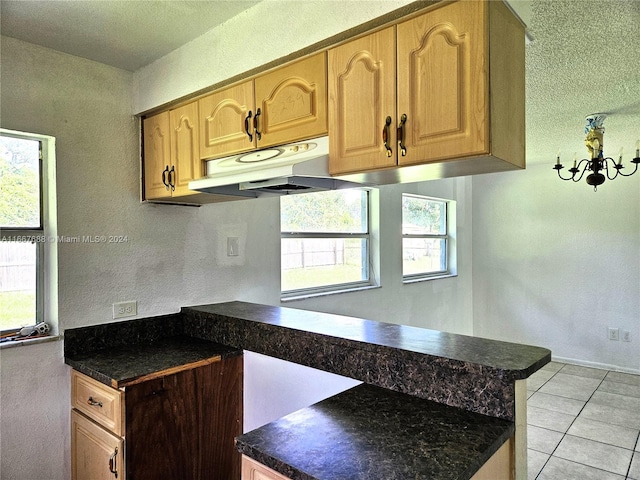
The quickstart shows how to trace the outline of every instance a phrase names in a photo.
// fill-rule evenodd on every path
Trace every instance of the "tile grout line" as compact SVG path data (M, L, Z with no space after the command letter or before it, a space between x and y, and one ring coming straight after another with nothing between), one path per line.
M600 387L607 377L611 370L606 370L607 373L605 374L589 397L571 422L566 431L562 433L562 438L554 448L552 452L542 466L535 478L537 480L540 476L557 449L568 434L568 431L577 419L596 392ZM626 473L623 477L627 480L631 480L629 476L634 457L636 452L635 447L640 439L640 431L636 440L636 443L631 451L632 453ZM557 371L537 389L536 389L534 393L539 392L542 387L546 384L565 368L568 364L563 364L563 366ZM591 468L594 468L611 474L618 475L614 472L580 463L570 460L562 459L568 461ZM595 440L591 440L608 446L609 444ZM582 377L579 375L573 375L582 378L592 378L590 377ZM625 383L623 382L616 382L614 383ZM572 398L570 397L561 397L564 398ZM588 369L592 367L584 367ZM555 457L559 459L563 457ZM608 380L613 382L613 380Z

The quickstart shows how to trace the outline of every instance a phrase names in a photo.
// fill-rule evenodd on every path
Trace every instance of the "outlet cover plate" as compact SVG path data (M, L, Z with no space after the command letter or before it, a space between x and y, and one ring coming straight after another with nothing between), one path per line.
M619 341L619 329L617 328L608 328L608 336L609 340L615 341Z
M137 315L137 301L127 301L125 302L119 302L113 304L113 319L128 317Z

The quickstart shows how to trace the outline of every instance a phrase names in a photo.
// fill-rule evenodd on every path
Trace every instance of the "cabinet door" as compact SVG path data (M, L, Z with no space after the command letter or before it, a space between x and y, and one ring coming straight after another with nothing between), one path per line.
M179 196L198 193L188 189L188 182L203 177L203 165L199 155L198 106L197 102L193 102L182 107L170 111L171 143L171 150L170 183L175 189L172 193L174 197Z
M244 455L242 457L242 474L241 479L244 480L291 480L290 479Z
M73 409L71 415L71 444L72 466L72 480L112 480L116 479L121 480L125 479L123 440L109 432Z
M349 173L396 166L396 148L395 144L397 119L395 115L396 109L396 68L395 64L396 52L395 26L328 50L329 124L330 152L329 166L331 174ZM385 148L385 137L388 147Z
M146 381L127 387L125 395L127 475L134 480L170 479L175 480L237 480L240 476L240 453L235 449L234 438L242 433L242 357L238 356L156 379Z
M248 81L243 83L214 93L203 98L198 101L200 130L200 159L222 157L253 149L256 145L253 133L254 99L253 81Z
M326 57L324 52L277 69L255 79L256 107L260 109L258 120L258 146L263 147L277 145L324 135L327 133L327 80Z
M431 10L425 14L398 25L398 115L407 114L405 131L406 156L398 156L398 164L412 164L488 153L488 77L486 25L487 19L486 2L457 2Z
M148 199L171 198L171 191L164 182L168 182L168 176L170 161L170 142L169 119L169 112L163 112L143 120L144 143L144 197Z

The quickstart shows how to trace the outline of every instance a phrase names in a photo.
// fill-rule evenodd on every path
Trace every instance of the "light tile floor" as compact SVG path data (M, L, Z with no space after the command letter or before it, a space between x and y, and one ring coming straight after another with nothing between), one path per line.
M640 375L635 375L567 364L551 362L533 375L527 381L528 399L527 403L528 423L528 480L640 480Z

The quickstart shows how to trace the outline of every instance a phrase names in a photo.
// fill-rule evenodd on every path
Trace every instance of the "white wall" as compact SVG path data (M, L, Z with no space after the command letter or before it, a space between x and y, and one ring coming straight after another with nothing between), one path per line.
M474 334L511 341L541 345L551 349L555 358L589 365L608 367L640 373L640 180L638 176L607 181L596 192L583 181L578 183L560 181L550 165L529 165L526 171L477 176L473 181L473 256ZM608 326L631 331L632 342L609 341L607 335Z

